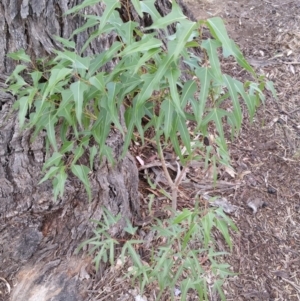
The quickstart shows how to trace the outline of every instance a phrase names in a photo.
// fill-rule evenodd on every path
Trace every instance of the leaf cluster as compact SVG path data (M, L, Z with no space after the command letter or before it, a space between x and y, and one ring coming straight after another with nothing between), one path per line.
M157 220L150 230L155 233L151 250L145 250L145 242L135 238L137 228L132 227L129 221L125 230L132 238L125 241L119 241L109 236L108 232L111 226L118 222L119 217L114 217L105 209L103 222L94 221L97 225L95 236L81 244L79 249L89 245L90 254L95 254L94 260L97 271L101 262L109 262L113 267L115 263L116 249L119 249L119 257L124 267L126 262L130 262L131 267L125 276L132 280L133 284L138 284L141 292L152 283L158 288L157 300L167 293L174 298L174 289L179 288L181 300L187 300L187 294L192 290L197 294L200 300L208 300L208 285L212 285L212 289L218 292L222 300L225 300L221 286L226 277L233 275L228 264L220 262L219 258L228 253L215 251L215 242L212 235L212 230L217 230L222 234L231 251L232 245L229 234L229 229L238 230L230 218L225 215L221 208L203 211L196 207L192 210L185 209L181 212L177 212L172 218L164 221ZM141 258L138 249L144 249L143 255L148 252L148 256ZM210 283L210 278L214 279L213 284Z
M229 165L229 160L223 128L226 121L235 133L241 128L242 118L241 100L245 101L251 119L258 104L264 100L263 90L265 86L264 78L257 77L237 46L228 36L222 20L216 17L205 21L193 22L187 19L175 1L172 2L172 11L162 18L154 4L154 0L140 1L132 1L133 6L141 17L146 13L152 18L153 24L146 30L140 28L136 22L130 21L124 23L116 9L121 5L119 1L102 0L107 5L102 16L84 15L86 22L84 26L75 30L73 36L89 28L95 29L78 54L73 41L57 37L58 41L63 44L64 50L56 51L54 59L35 62L22 50L9 55L13 59L23 62L16 67L9 79L9 89L17 98L14 108L18 111L20 125L34 128L36 136L42 131L46 131L48 158L44 165L46 173L41 182L53 178L54 194L55 198L62 197L69 170L82 181L90 198L92 197L88 177L93 168L95 159L105 158L112 163L115 159L106 140L112 128L122 133L124 139L123 156L126 152L136 130L140 137L143 142L146 130L151 127L155 128L156 140L166 144L171 143L177 155L183 163L190 160L198 147L193 147L189 126L192 122L194 133L206 134L209 124L214 124L219 136L217 142L220 163ZM223 74L220 65L220 49L224 57L233 56L241 67L252 75L254 81L241 82L227 74ZM118 37L106 51L95 55L83 55L84 51L91 41L113 32ZM100 2L87 0L72 9L67 13L76 13L85 7ZM229 111L222 108L222 104L227 98L231 100L233 110ZM211 32L212 39L202 40L202 32L205 27ZM165 31L166 43L158 39L156 30ZM202 50L203 57L196 57L192 50L195 46ZM187 81L182 69L183 61L189 68ZM169 34L167 27L176 24L176 34ZM120 117L121 107L125 106L125 125ZM84 164L81 159L84 155L88 157L89 164ZM107 70L108 65L114 65L113 70ZM187 104L192 108L191 112L186 111Z

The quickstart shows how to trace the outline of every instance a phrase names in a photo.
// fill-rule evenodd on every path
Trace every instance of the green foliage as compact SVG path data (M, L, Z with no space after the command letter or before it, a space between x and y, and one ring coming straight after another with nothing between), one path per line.
M29 56L22 50L8 56L24 63L17 66L9 79L9 89L17 98L14 108L19 112L20 125L35 128L35 135L46 129L49 146L49 157L44 168L47 172L42 181L53 179L55 197L63 195L66 174L70 171L82 181L91 199L88 177L95 159L101 159L104 155L112 164L113 160L111 150L105 143L112 124L125 136L123 156L125 154L136 129L144 142L144 128L141 123L145 116L150 121L146 127L153 126L157 135L156 140L174 144L174 150L183 164L191 159L199 146L191 146L191 134L188 128L190 121L196 134L206 135L208 124L215 124L219 136L216 140L220 151L218 162L229 165L223 126L226 121L235 133L240 129L242 121L241 100L245 100L251 119L257 106L264 97L262 91L265 86L274 92L273 86L256 75L236 45L228 36L222 20L216 17L206 21L192 22L186 18L174 0L172 10L165 18L160 16L154 5L154 1L132 1L134 6L140 16L144 13L150 14L154 22L149 29L161 29L166 33L166 46L157 37L155 31L140 29L137 23L131 21L124 23L115 9L121 5L118 1L104 0L106 8L102 16L84 15L87 21L84 26L75 30L74 35L92 26L97 28L85 44L82 52L92 40L104 34L114 32L119 36L119 41L115 41L107 51L93 56L86 56L76 53L73 42L59 37L56 39L67 48L62 51L56 51L55 58L45 63L41 66L31 61ZM253 76L256 81L243 83L221 71L219 56L222 48L224 57L233 56L239 64ZM119 112L125 98L128 100L125 115L127 129L119 122ZM95 0L87 0L72 9L67 13L74 13L85 7L100 2ZM214 39L202 40L201 32L203 27L208 27ZM191 80L185 81L182 69L182 61L190 66L189 75ZM229 98L232 102L232 111L224 110L221 104ZM191 47L200 47L204 57L196 57L191 51ZM165 29L171 24L176 24L176 33L170 36ZM89 155L89 166L83 166L80 160L84 153ZM105 66L113 61L115 65L113 71L107 72ZM188 113L185 108L189 104L194 111ZM160 108L159 115L154 111L158 104ZM186 153L181 153L183 145ZM97 143L91 147L92 141Z
M242 101L246 104L250 118L254 116L257 106L264 101L263 89L267 88L275 95L273 84L258 76L247 62L236 44L229 38L222 20L216 17L205 21L193 22L187 19L176 2L172 0L172 10L166 17L161 17L154 4L154 0L131 1L137 13L141 16L146 13L151 16L153 22L150 28L141 29L135 21L123 22L116 9L121 5L119 1L103 0L106 8L102 16L83 15L87 23L74 31L72 37L89 28L95 29L80 51L76 53L74 41L55 37L66 49L56 52L53 59L33 62L23 49L8 56L20 62L10 76L8 90L17 97L14 107L18 111L20 127L34 128L34 137L43 130L47 132L47 158L43 168L45 175L39 183L52 179L55 199L63 196L65 184L70 171L81 180L90 199L92 198L89 177L95 161L105 158L111 163L116 159L106 141L112 126L124 136L124 156L136 130L144 143L144 133L147 128L154 127L160 157L172 191L172 200L176 199L182 171L173 183L163 158L162 145L171 144L183 165L195 158L211 163L229 165L230 161L225 139L224 124L228 124L234 136L240 130L242 122ZM200 300L208 300L206 277L214 277L216 289L224 301L224 295L221 288L222 282L230 273L226 264L220 264L216 258L225 254L215 252L211 231L216 228L222 235L231 250L232 246L228 228L237 229L221 209L210 210L204 214L197 209L191 211L176 212L170 220L156 223L155 231L161 244L153 250L146 266L135 249L144 242L132 238L122 245L121 257L123 262L129 257L134 267L128 275L139 282L141 290L150 283L155 283L159 286L161 294L169 289L173 296L174 288L180 286L181 300L185 300L189 288L197 291ZM115 249L119 242L109 236L109 229L120 219L104 211L104 222L95 221L98 225L95 236L79 246L92 245L91 252L97 252L95 260L97 270L102 261L114 264ZM237 62L254 80L243 83L222 71L220 62L221 49L224 58L232 56ZM84 56L84 51L92 40L113 32L118 36L118 40L112 43L109 49L96 55ZM214 126L218 135L215 140L217 145L216 155L211 155L211 146L206 147L206 154L200 158L197 151L203 146L193 138L207 134L208 126ZM96 4L101 0L86 0L81 4L71 9L68 13L76 13L87 6ZM125 127L120 121L119 114L126 98ZM202 36L203 28L208 28L213 38L204 40ZM129 222L125 229L132 237L136 230ZM157 38L157 29L165 32L165 43ZM176 33L171 35L166 28L171 25L176 26ZM232 110L225 110L223 104L229 100L232 105ZM202 52L199 57L192 52L195 46ZM183 61L190 69L183 70ZM142 119L148 120L147 125L142 125ZM110 65L114 65L113 70L108 70ZM83 154L89 160L82 160ZM174 210L177 202L172 202Z
M213 228L219 230L230 248L232 247L228 229L237 230L233 222L225 215L221 209L212 209L205 213L196 207L193 211L185 209L181 212L177 212L172 218L164 221L157 220L151 230L156 234L152 241L157 243L149 250L145 249L144 241L133 239L137 228L132 227L129 221L125 231L130 234L131 239L118 241L110 237L107 233L111 227L117 223L120 217L114 218L106 209L104 213L104 222L96 222L98 226L95 232L95 236L81 244L79 249L88 246L91 254L95 254L95 262L97 270L100 265L101 261L115 264L114 256L116 247L121 248L119 257L123 265L131 265L126 275L134 284L138 284L142 293L147 285L152 284L158 288L157 301L161 298L163 294L168 293L173 297L175 288L180 288L181 294L181 300L187 300L187 293L191 289L198 294L199 300L208 300L208 287L210 279L214 278L213 287L223 298L222 284L226 277L233 274L229 269L229 265L220 262L219 258L227 254L226 252L216 252L214 239L211 234ZM148 256L141 258L137 250L144 247L144 253L148 251Z

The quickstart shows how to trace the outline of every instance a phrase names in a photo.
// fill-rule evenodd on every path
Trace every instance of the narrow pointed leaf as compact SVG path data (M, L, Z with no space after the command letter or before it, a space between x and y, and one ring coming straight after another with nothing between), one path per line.
M242 113L240 105L236 88L235 84L235 80L233 79L228 75L224 74L223 77L225 84L227 87L233 103L233 109L234 107L233 113L235 125L238 131L241 127L242 119Z
M53 37L64 46L68 48L76 49L75 48L75 42L73 41L68 40L59 36L54 35ZM74 34L75 33L71 34L74 35Z
M219 58L218 59L218 54L217 49L221 46L220 42L219 42L215 40L208 39L202 42L202 47L206 49L209 57L209 61L211 66L211 71L215 78L220 82L222 81L222 75Z
M94 159L98 151L96 146L94 145L95 146L91 147L89 151L90 151L89 159L90 167L91 171L93 169Z
M88 86L84 83L82 81L78 81L74 83L73 82L70 86L70 89L72 92L74 98L75 106L75 111L77 120L79 123L81 127L82 125L82 115L84 99L84 93L88 88Z
M271 91L272 94L275 99L278 100L277 94L275 89L274 87L274 83L271 81L267 81L266 84L266 88L270 91Z
M245 59L237 46L228 36L224 23L222 19L218 17L214 17L207 20L207 24L210 29L213 36L222 43L223 53L224 57L229 57L227 56L233 55L237 60L240 65L254 75L255 75L255 73L253 69Z
M45 127L47 131L47 138L48 138L50 143L56 152L57 152L57 145L56 140L55 127L57 120L57 119L54 115L54 117L49 114L48 113L47 122L45 126Z
M189 98L194 97L194 95L197 89L197 86L195 82L196 81L190 80L186 82L185 83L182 90L181 99L181 107L184 108L185 108L186 105L189 99Z
M91 77L89 80L89 82L99 90L102 92L105 92L104 74L103 72L102 72L99 73L95 76Z
M26 54L24 49L20 49L19 51L12 53L7 54L7 56L15 60L18 60L26 62L31 62L31 60L29 56L29 55Z
M72 173L80 179L84 185L85 188L88 194L89 200L91 200L91 193L90 184L88 178L88 174L90 171L90 170L87 166L81 165L72 165L71 168Z
M170 91L172 99L172 102L174 106L176 113L180 115L181 117L185 118L185 116L183 110L184 108L181 107L181 102L179 96L177 85L177 81L180 75L180 71L179 70L175 68L170 68L172 69L168 72L167 72L166 76L168 80Z
M53 177L61 167L59 166L52 166L42 179L40 181L38 184L40 184L49 179Z
M47 160L43 166L43 171L48 168L52 166L58 166L58 165L61 161L61 159L63 155L61 153L55 152L54 152L52 156L48 159Z
M58 82L59 82L64 79L71 74L73 70L68 68L56 68L51 70L51 74L47 84L47 86L43 94L42 102L44 102L48 95L50 93L54 90Z
M199 79L200 79L201 88L199 97L199 101L196 105L195 117L199 126L200 126L203 116L206 104L208 99L209 89L211 84L212 78L212 76L209 68L205 67L201 67L196 70L196 74Z
M188 154L191 154L191 144L189 131L188 131L185 118L181 118L179 115L178 122L178 128L180 133L180 137L184 144L188 152Z
M162 103L160 109L163 113L165 117L164 118L164 132L165 138L167 141L169 137L172 130L173 124L173 115L174 109L172 103L169 99L165 99Z
M180 25L177 33L176 34L176 46L173 53L173 49L172 51L175 59L177 59L180 54L182 53L183 49L185 49L187 41L189 40L193 32L196 28L196 23L189 20L184 20L180 22Z
M231 251L232 249L232 244L229 233L228 228L228 227L225 221L217 218L215 220L215 225L217 229L221 232L225 240L230 248Z

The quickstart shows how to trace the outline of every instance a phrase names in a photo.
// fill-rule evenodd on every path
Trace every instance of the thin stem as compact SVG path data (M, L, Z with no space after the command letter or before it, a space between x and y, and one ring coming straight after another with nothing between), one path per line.
M172 207L173 211L172 215L174 214L177 208L177 187L171 178L171 177L168 171L166 164L161 146L159 139L156 140L158 140L157 143L159 155L160 158L162 163L162 166L164 173L171 188L172 198Z

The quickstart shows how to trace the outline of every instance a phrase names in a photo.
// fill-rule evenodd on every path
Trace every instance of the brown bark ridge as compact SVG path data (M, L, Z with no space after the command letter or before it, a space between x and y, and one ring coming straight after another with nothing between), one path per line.
M121 214L123 219L110 231L114 235L122 235L126 218L131 219L139 214L138 185L138 172L133 157L129 154L114 166L105 161L98 163L90 179L93 199L89 202L82 184L75 178L68 178L64 197L54 202L52 194L52 184L48 181L40 185L38 183L42 177L41 169L45 160L45 133L42 133L31 143L32 129L20 130L17 115L12 109L14 98L9 94L0 92L0 290L0 300L47 301L70 301L95 300L93 293L88 292L87 288L91 288L95 280L91 268L91 259L86 250L77 255L75 251L79 244L92 235L93 226L90 221L92 219L101 220L103 205L115 215ZM1 0L0 5L0 88L5 86L5 78L14 70L15 63L5 55L23 48L33 59L49 55L60 46L52 36L57 35L67 39L75 28L83 24L82 18L63 15L67 10L82 1L68 0ZM99 53L106 50L113 41L114 36L109 35L92 42L86 54ZM122 149L122 136L112 131L107 142L112 148L117 159ZM162 0L157 2L160 13L165 14L170 10L170 1ZM74 37L79 50L89 35L88 31ZM103 5L99 4L87 9L91 13L102 15ZM142 20L132 11L132 17L139 21L141 25L148 25L146 17ZM5 284L5 280L13 290L8 294ZM121 10L125 17L126 12Z

